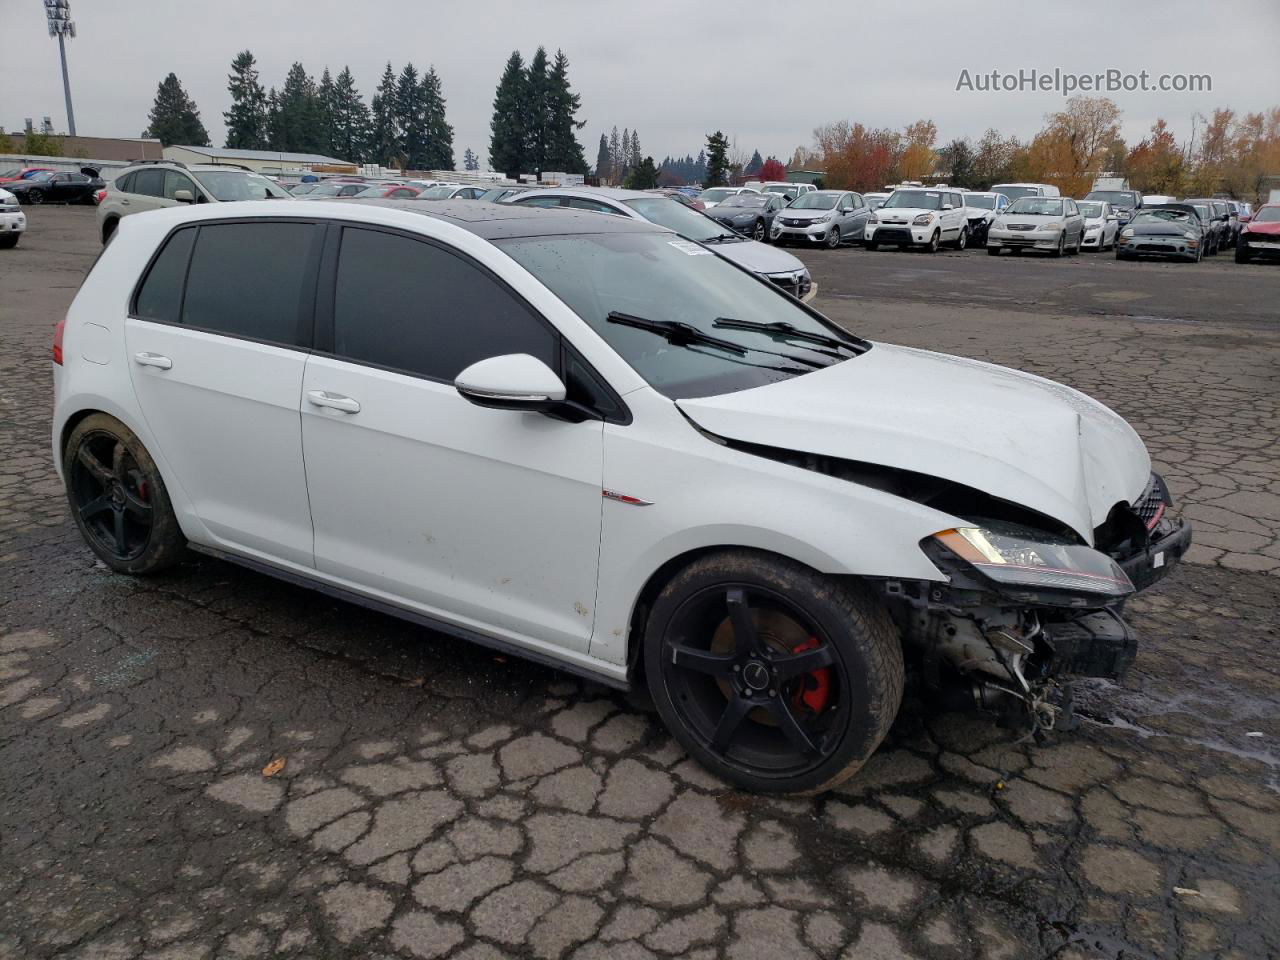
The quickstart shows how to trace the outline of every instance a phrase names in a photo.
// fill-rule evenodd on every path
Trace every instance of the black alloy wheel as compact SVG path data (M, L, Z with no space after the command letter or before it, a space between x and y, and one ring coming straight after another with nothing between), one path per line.
M147 573L172 565L180 559L185 542L156 465L132 430L105 414L93 414L76 426L67 442L63 462L68 499L75 522L93 552L116 572Z
M29 189L26 193L27 202L34 205L38 205L44 203L44 197L43 192L37 189Z
M812 792L837 784L857 770L880 742L896 714L902 691L902 657L897 635L883 610L855 590L847 590L788 560L739 552L701 559L674 580L656 599L646 638L646 670L656 706L676 738L712 772L748 789L764 792Z

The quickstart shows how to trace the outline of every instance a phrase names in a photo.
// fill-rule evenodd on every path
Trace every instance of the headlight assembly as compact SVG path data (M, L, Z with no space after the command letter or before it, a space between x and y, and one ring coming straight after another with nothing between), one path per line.
M929 213L918 215L913 219L913 225L927 226L932 222L934 215Z
M985 526L963 527L940 531L924 542L938 545L994 584L998 590L1055 591L1094 598L1103 603L1113 602L1134 592L1133 583L1112 558L1095 549L1038 531L1013 525L991 522Z
M1056 223L1050 223L1043 225L1042 229L1051 232L1058 232L1063 230L1063 224L1054 222Z

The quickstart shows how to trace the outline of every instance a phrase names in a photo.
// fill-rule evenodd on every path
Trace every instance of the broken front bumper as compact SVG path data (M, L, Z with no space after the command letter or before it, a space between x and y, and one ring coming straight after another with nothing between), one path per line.
M1192 541L1192 527L1184 519L1162 518L1150 534L1150 540L1146 548L1120 561L1119 565L1128 576L1137 591L1142 591L1165 577L1180 560L1189 548Z

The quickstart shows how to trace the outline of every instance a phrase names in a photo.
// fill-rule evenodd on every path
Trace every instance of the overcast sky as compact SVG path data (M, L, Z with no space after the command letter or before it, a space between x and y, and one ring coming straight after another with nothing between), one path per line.
M69 64L78 130L81 135L136 136L144 128L158 82L173 70L196 102L215 146L223 143L229 63L246 46L256 55L264 86L281 85L289 64L299 59L313 75L349 64L367 101L385 63L434 65L442 78L458 165L467 146L487 158L491 104L498 76L512 48L529 57L538 45L565 50L586 125L580 134L589 163L594 163L599 136L613 126L636 128L648 155L697 153L707 133L721 128L743 149L789 158L796 145L811 143L814 126L842 118L897 128L924 116L936 121L940 143L960 135L978 136L989 126L1025 137L1037 131L1045 114L1061 107L1063 95L1051 92L956 92L959 74L1036 68L1085 74L1112 68L1153 73L1210 73L1211 93L1141 92L1111 94L1123 111L1123 135L1136 142L1160 114L1185 138L1192 114L1225 105L1244 113L1280 103L1280 4L1272 0L1169 0L1165 2L934 0L820 0L799 6L745 2L716 4L647 0L641 3L606 0L495 0L390 4L332 0L278 3L267 0L71 0L79 37L69 43ZM60 131L66 124L56 42L47 36L42 0L0 0L0 125L20 131L24 118L50 116Z

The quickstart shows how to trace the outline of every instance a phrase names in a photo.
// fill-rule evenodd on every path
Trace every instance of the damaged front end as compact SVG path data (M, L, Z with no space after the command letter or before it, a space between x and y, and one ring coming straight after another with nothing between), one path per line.
M977 708L996 713L1006 725L1044 732L1070 719L1070 696L1064 682L1073 677L1122 678L1136 657L1136 638L1122 617L1125 598L1165 577L1190 546L1190 526L1167 515L1172 502L1163 480L1153 473L1148 488L1134 504L1118 503L1095 533L1093 548L1064 532L1051 533L1035 526L984 517L968 517L972 525L941 531L920 545L949 581L885 581L884 590L910 660L914 660L929 698L946 708Z

